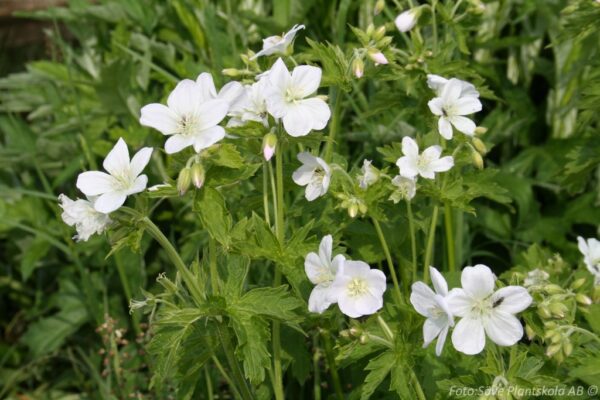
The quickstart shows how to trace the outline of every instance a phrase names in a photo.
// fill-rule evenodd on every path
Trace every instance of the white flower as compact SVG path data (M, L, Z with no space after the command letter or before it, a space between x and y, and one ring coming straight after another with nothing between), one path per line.
M263 40L263 49L254 55L251 59L252 61L258 57L266 55L279 54L285 55L289 47L293 41L295 36L298 31L306 27L303 25L294 25L289 31L281 36L270 36Z
M94 208L101 213L109 213L116 210L123 205L127 196L143 191L146 187L148 179L146 175L140 175L143 170L149 162L153 149L148 147L142 148L130 160L128 148L124 140L121 137L106 157L103 163L103 167L108 173L97 171L89 171L79 174L76 185L86 196L99 196L94 203Z
M298 159L303 165L295 171L292 176L295 183L301 186L306 186L305 193L305 198L309 201L313 201L318 197L322 196L327 192L331 178L331 172L330 168L325 161L318 157L316 157L307 152L302 152L297 155Z
M388 64L389 62L383 53L377 49L373 48L368 51L368 55L371 59L374 62L375 66Z
M482 110L482 105L478 98L471 93L471 89L466 88L463 81L453 78L441 87L437 97L429 101L428 105L432 113L440 117L438 121L438 130L442 137L448 140L452 138L453 134L452 125L459 131L470 136L474 135L476 126L474 122L465 116Z
M456 325L452 334L452 341L455 348L463 353L471 355L480 353L484 348L486 334L492 341L501 346L509 346L514 344L523 337L523 327L515 314L525 310L532 303L532 298L524 287L518 286L508 286L494 291L495 277L489 267L480 264L473 267L467 267L463 269L461 277L462 288L452 289L448 295L447 301L454 316L463 317Z
M437 336L436 354L438 357L441 353L450 327L454 326L453 316L446 301L446 297L448 294L448 287L445 280L438 270L430 266L431 279L436 292L432 291L424 282L415 282L412 286L412 292L410 297L410 301L417 312L427 318L423 326L424 347L427 347Z
M416 25L418 17L416 10L412 9L403 12L397 16L395 20L395 24L397 28L400 32L408 32Z
M358 177L360 189L367 189L371 185L375 183L379 178L379 172L376 168L372 166L372 161L368 160L364 160L361 169L361 173Z
M245 86L242 94L232 103L229 114L232 118L228 121L228 126L240 126L249 121L261 122L263 126L268 127L268 117L266 99L268 80L264 78L251 85Z
M409 178L398 175L392 179L391 183L397 187L396 191L389 197L396 203L401 200L405 200L409 201L413 199L416 194L416 182L414 178Z
M409 178L413 178L419 175L424 178L431 179L435 179L435 172L444 172L450 170L454 164L453 156L447 156L440 158L442 150L440 146L436 145L428 147L420 154L416 141L406 135L402 141L402 149L404 156L398 159L397 164L400 170L400 175Z
M590 238L586 240L582 237L578 237L578 247L580 251L584 257L584 262L590 272L594 275L595 279L595 284L598 285L600 284L600 241L594 238Z
M382 271L375 269L370 269L369 265L362 261L354 261L346 260L343 264L343 268L337 275L331 286L330 291L332 298L336 299L341 312L350 317L357 318L366 315L373 314L383 306L383 294L386 289L386 277Z
M441 95L443 87L448 83L449 79L433 74L427 74L427 83L429 88L435 91L436 95L439 96ZM461 90L460 97L466 97L470 96L472 97L479 98L480 94L476 89L474 85L466 81L455 78L461 85Z
M305 259L305 271L310 281L316 285L312 291L309 299L308 308L310 312L321 313L325 311L330 305L337 301L330 294L330 287L338 272L343 266L345 259L344 255L336 255L332 260L332 236L328 235L322 238L319 248L319 254L312 252L307 255Z
M176 153L192 145L197 153L225 138L225 129L218 125L227 115L233 97L234 85L228 88L221 98L217 98L212 78L208 79L207 75L201 73L197 82L187 79L180 82L168 97L167 106L155 103L144 106L141 110L140 124L159 130L164 135L170 136L165 145L165 149L168 154Z
M87 241L91 235L98 233L99 234L103 233L111 222L111 220L108 215L95 210L93 201L81 199L72 200L62 193L57 199L61 202L60 206L63 210L61 216L64 222L70 226L75 226L77 233L73 238L78 241Z
M214 84L213 78L210 73L202 73L197 77L196 82L202 92L202 98L205 100L215 99L224 100L228 102L230 106L236 102L244 93L244 86L240 83L236 81L231 81L224 85L218 93Z
M307 135L312 130L321 130L326 126L331 114L329 107L326 102L317 97L306 98L316 92L320 84L322 71L318 67L303 65L296 67L291 74L283 61L279 58L265 77L269 83L269 88L266 96L268 112L276 118L282 118L284 127L287 133L295 137Z
M528 272L527 276L524 280L524 286L526 287L535 286L543 284L547 282L549 278L549 274L547 272L537 268Z

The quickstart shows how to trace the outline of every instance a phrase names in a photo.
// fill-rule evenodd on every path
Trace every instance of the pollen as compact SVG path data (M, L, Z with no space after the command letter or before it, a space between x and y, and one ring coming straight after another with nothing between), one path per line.
M358 278L353 278L349 283L347 287L350 296L358 296L362 295L368 291L368 287L367 283L364 279Z

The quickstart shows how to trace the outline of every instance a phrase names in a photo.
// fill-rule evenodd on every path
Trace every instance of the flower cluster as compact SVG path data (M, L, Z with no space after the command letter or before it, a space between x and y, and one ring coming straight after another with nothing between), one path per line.
M485 348L486 336L495 343L501 346L511 346L523 337L523 327L515 315L531 305L532 298L523 286L508 286L495 290L496 278L489 267L480 264L473 267L465 267L462 272L461 280L462 288L455 288L450 291L444 278L434 267L430 268L435 292L422 282L413 283L410 301L417 312L427 318L423 327L424 345L428 345L437 337L436 355L440 355L449 329L453 326L452 343L459 352L471 355L480 353ZM461 317L454 328L454 317Z
M382 271L370 268L368 264L362 261L347 260L343 255L339 254L332 258L332 246L333 240L331 235L327 235L321 241L318 254L313 252L309 253L305 259L305 271L309 279L315 286L312 291L309 300L309 312L322 313L331 305L337 303L342 313L352 318L356 318L374 313L383 307L383 294L386 289L386 277Z

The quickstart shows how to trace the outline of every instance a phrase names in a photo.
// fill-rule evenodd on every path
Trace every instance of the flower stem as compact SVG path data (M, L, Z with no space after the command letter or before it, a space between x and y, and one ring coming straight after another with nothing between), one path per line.
M396 300L398 305L401 305L403 303L398 281L396 273L389 249L379 223L374 217L372 220L376 230L386 258L389 268L394 286Z
M424 282L427 283L429 279L429 267L431 262L437 222L439 207L436 205L433 209L431 220L431 223L428 234L424 261L423 268L424 272L423 274L424 278Z
M212 295L217 295L219 291L218 277L217 262L217 257L215 240L209 236L209 260L210 276L212 291Z
M418 400L426 400L426 398L418 379L412 368L409 368L410 374L413 382L413 386L417 395Z
M229 333L223 322L217 322L217 332L227 359L233 374L233 378L237 384L234 388L240 392L242 399L247 400L252 400L254 397L242 372L233 350Z
M414 216L412 210L412 206L410 201L407 201L407 210L410 236L411 244L412 266L412 279L414 283L417 279L417 270L418 268L417 261L416 238L414 224Z
M437 4L437 0L432 0L431 8L432 16L432 21L433 43L433 49L434 55L437 51L438 36L437 29L436 10Z
M284 230L283 176L282 143L276 146L276 211L276 233L280 246L284 246L285 237ZM279 321L273 321L272 332L274 367L274 377L273 382L275 398L278 400L284 400L281 354L280 329L280 325ZM281 284L282 277L280 268L275 268L273 285L277 287Z
M444 209L444 215L446 238L446 242L448 261L449 272L454 272L456 269L455 243L454 240L454 229L452 219L452 209L449 204L445 204Z
M329 134L326 145L324 159L326 163L330 163L332 155L335 138L339 125L338 121L341 110L341 103L342 92L335 88L332 88L331 92L335 97L334 104L334 108L332 116L330 125Z
M270 215L268 189L268 178L269 180L267 161L263 161L263 202L265 218L265 221L270 228L271 226L270 219Z
M322 334L327 360L333 382L334 389L338 400L343 400L344 396L341 383L337 369L335 364L335 360L331 343L329 336L329 332L325 331Z

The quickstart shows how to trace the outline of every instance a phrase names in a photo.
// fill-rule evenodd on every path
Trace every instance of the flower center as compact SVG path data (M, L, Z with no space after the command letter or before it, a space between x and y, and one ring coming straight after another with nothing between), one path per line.
M428 167L432 160L431 157L428 156L424 154L422 154L418 157L417 162L417 168L419 169L423 169Z
M349 283L347 287L349 295L352 296L358 296L362 295L367 292L368 288L367 282L363 279L359 278L353 278Z
M178 129L179 133L186 136L192 134L196 132L199 121L196 115L190 114L192 115L186 115L181 118L178 125Z
M484 299L476 301L473 305L471 311L475 316L480 317L486 317L491 314L492 310L499 306L504 302L504 298L500 297L492 301L491 296Z
M322 184L323 180L325 176L325 171L321 169L315 169L312 176L311 183L314 185L318 185Z
M286 89L285 96L286 103L287 102L294 103L297 101L302 99L303 97L300 89L292 86L291 86Z

